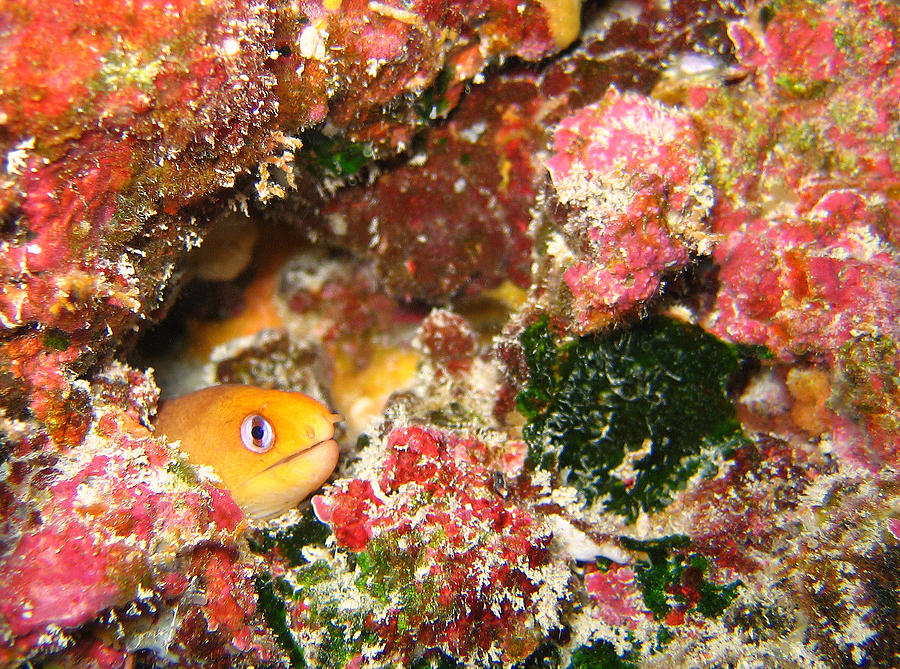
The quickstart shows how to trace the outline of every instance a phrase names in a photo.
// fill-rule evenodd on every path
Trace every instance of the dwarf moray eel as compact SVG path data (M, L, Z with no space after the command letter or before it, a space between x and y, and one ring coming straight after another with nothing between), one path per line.
M180 441L182 450L192 464L212 466L232 496L248 515L260 519L272 517L292 507L325 482L337 465L339 449L334 437L334 423L343 419L317 401L301 393L265 389L243 385L219 385L200 390L163 402L159 410L156 430L172 441Z

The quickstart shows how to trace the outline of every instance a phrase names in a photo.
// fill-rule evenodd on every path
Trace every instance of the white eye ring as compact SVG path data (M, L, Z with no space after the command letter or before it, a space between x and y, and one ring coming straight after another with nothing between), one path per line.
M245 417L241 424L240 433L243 446L248 450L254 453L264 453L268 451L273 447L275 439L274 429L270 422L263 416L256 414L252 414Z

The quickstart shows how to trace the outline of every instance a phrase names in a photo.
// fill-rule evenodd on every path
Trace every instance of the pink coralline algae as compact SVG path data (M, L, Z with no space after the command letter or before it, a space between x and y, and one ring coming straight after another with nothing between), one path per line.
M466 662L482 659L509 663L525 659L559 623L559 608L567 592L569 569L550 549L552 534L542 522L539 513L507 496L487 465L493 457L487 444L472 437L424 427L396 428L387 438L387 451L376 478L340 481L326 494L313 501L318 516L332 527L339 546L356 553L364 574L356 586L379 601L364 627L375 632L387 645L373 658L378 662L408 662L418 651L439 649Z
M836 455L870 469L897 462L896 435L890 420L884 420L900 402L897 386L884 380L894 372L900 297L900 229L896 193L900 183L900 154L897 140L900 118L895 102L900 92L895 46L900 42L900 9L890 1L845 5L799 1L781 5L764 27L736 22L730 28L741 83L729 88L697 84L685 97L703 142L703 152L717 196L709 225L721 240L711 254L719 269L715 302L700 315L704 328L731 341L764 346L785 363L809 358L831 369L836 384L827 405L834 410L829 430ZM860 396L879 397L879 401L859 401Z
M652 617L651 612L644 606L634 570L630 567L613 564L604 571L591 567L587 569L584 578L585 591L594 601L595 607L591 615L604 623L617 628L636 628L641 621Z
M781 357L809 354L822 356L832 365L841 348L863 333L871 335L890 331L896 321L897 305L900 301L900 272L895 251L878 231L878 205L871 209L858 191L831 191L812 207L802 219L770 220L755 218L729 234L712 255L721 265L720 279L722 283L714 311L708 321L712 331L738 341L766 345Z
M563 228L564 240L548 242L548 255L557 255L570 296L574 327L581 332L591 331L634 309L659 293L664 276L686 266L693 252L707 253L713 244L704 220L711 207L713 196L699 152L699 142L688 115L644 96L610 90L602 99L562 120L554 136L553 153L548 162L556 198L567 207Z
M219 667L503 667L563 669L634 666L900 666L900 521L900 345L898 341L900 180L900 6L893 0L683 0L580 4L577 0L366 0L98 2L16 0L0 9L0 648L0 667L25 663L113 669L164 664ZM338 476L313 501L263 525L246 519L226 491L152 431L159 392L141 361L148 325L170 313L164 332L190 330L190 303L169 310L196 267L187 256L219 221L244 214L269 224L246 268L198 289L198 313L226 314L224 292L266 302L280 330L257 333L206 364L209 379L328 389L330 365L357 369L384 347L416 351L403 387L344 451ZM288 248L287 224L313 248L276 273Z
M900 155L896 138L900 121L895 101L900 93L900 75L896 66L896 45L900 39L900 12L894 2L878 2L850 5L797 1L781 6L763 30L739 23L730 28L743 81L736 89L698 87L687 97L698 107L691 113L701 130L718 202L710 225L725 238L712 255L722 269L716 305L705 321L711 331L737 341L764 345L785 361L807 354L834 363L838 350L859 336L895 332L900 292L896 191L900 183Z

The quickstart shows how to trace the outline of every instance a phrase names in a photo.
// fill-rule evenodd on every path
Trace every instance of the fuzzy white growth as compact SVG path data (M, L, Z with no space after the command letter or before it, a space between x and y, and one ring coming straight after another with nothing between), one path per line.
M286 135L278 131L272 134L272 139L284 150L279 154L275 154L263 159L258 166L259 179L255 184L255 189L261 202L265 203L274 198L284 198L287 193L287 188L296 189L296 179L294 174L293 163L295 152L302 147L302 141L298 138ZM270 173L269 166L276 168L278 177Z
M765 368L752 377L738 401L756 413L771 416L783 413L790 408L791 401L786 387L775 371L770 368Z
M239 40L233 37L229 37L224 40L222 44L222 53L227 57L232 57L240 53L241 47Z
M11 175L21 175L26 166L30 150L34 149L35 145L35 139L33 136L23 140L16 144L12 150L7 153L6 164L6 172Z

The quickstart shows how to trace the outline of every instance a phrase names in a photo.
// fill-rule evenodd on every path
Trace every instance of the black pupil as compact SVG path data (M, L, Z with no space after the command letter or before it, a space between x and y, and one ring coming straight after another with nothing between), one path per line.
M265 434L264 427L260 424L254 424L251 428L250 432L251 436L254 441L262 441Z

